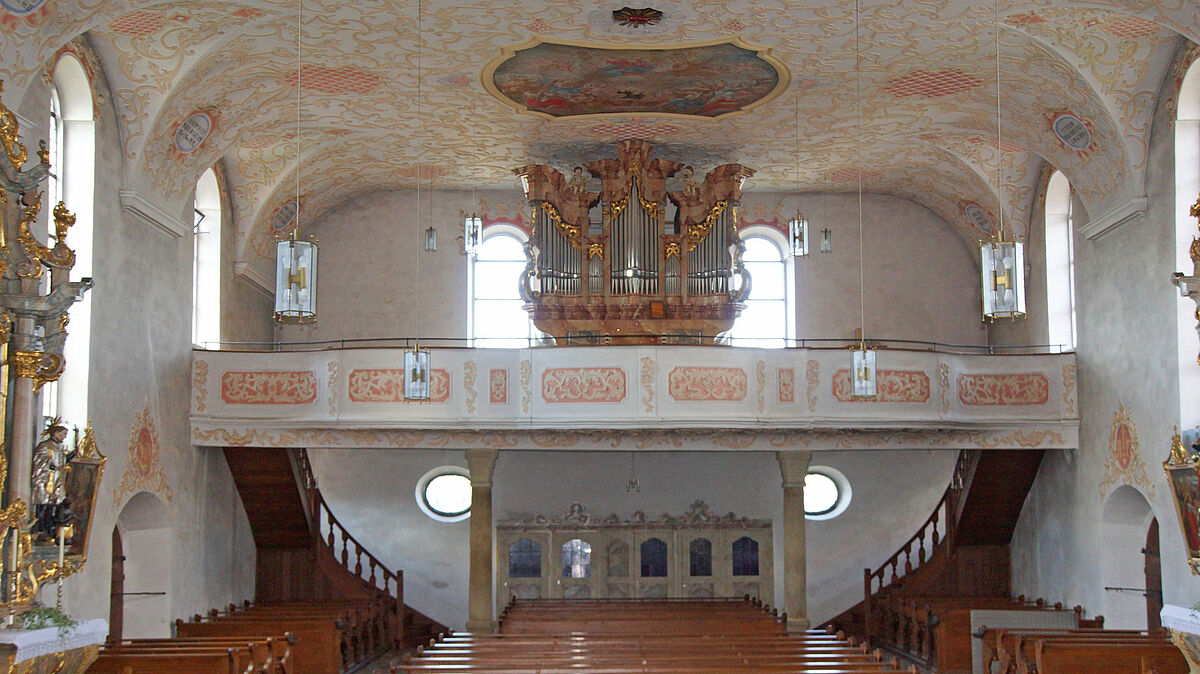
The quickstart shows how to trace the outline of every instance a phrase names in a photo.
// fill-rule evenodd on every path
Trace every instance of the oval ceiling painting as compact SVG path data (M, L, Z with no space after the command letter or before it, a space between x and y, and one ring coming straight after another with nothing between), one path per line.
M788 78L784 65L764 51L733 42L665 49L605 48L544 42L509 50L484 73L483 83L496 97L525 111L549 118L628 113L680 115L713 118L739 112L772 98L786 87Z

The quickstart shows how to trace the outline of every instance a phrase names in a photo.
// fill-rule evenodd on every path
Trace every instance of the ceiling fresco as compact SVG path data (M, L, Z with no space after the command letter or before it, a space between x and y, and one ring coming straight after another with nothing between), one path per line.
M519 109L553 118L634 113L647 113L717 118L744 110L778 93L787 83L786 72L753 49L730 43L674 48L644 49L612 49L546 42L516 50L483 75L484 85L499 98L514 103Z
M614 17L624 2L461 0L303 0L301 71L297 78L297 0L197 0L186 2L115 0L1 0L0 5L0 73L10 107L36 111L36 100L25 100L61 48L83 35L116 113L125 156L123 184L171 212L181 212L201 171L218 161L225 165L239 234L238 259L263 264L272 227L288 220L299 172L302 224L362 192L399 187L517 190L514 167L545 162L567 171L593 148L636 137L656 143L661 156L706 170L730 161L756 168L747 192L854 191L861 175L864 189L921 202L971 242L998 223L1022 233L1044 164L1063 170L1093 216L1145 194L1148 134L1162 87L1187 40L1200 43L1200 5L1193 0L1010 0L996 6L992 0L863 0L857 22L852 4L837 0L664 0L650 7L663 13L656 22L623 22ZM672 79L661 72L675 68L688 75ZM297 82L303 87L297 130ZM709 57L687 49L706 44ZM489 89L514 95L500 100Z

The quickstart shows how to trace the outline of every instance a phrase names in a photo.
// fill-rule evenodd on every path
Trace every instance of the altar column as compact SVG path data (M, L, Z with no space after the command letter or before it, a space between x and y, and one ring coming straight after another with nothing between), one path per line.
M777 451L777 459L780 465L784 497L783 504L783 539L784 609L788 615L788 632L806 631L810 626L807 607L806 550L806 522L804 504L804 480L811 458L811 451Z
M470 474L472 489L472 499L469 523L469 612L466 627L467 632L488 633L495 631L492 596L494 575L492 566L493 548L492 495L492 479L498 451L493 449L472 449L465 452Z

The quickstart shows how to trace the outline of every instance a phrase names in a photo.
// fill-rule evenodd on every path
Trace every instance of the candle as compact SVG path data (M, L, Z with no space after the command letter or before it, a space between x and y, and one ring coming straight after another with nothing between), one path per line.
M19 534L19 530L15 525L12 529L12 541L11 545L12 551L12 560L10 568L11 592L9 599L10 604L15 604L18 580L17 572L18 558Z
M58 556L58 560L60 579L64 562L65 544L64 546L65 538L65 527L60 526L58 529L58 541L59 547Z

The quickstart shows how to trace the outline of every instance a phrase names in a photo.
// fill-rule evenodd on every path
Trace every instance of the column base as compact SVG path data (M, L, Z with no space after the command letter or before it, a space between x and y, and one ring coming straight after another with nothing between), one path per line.
M808 631L811 627L811 623L808 619L798 618L791 618L790 615L787 624L787 633L798 633Z
M487 620L476 621L468 620L465 626L466 631L472 633L494 633L497 629L497 624L495 621Z

